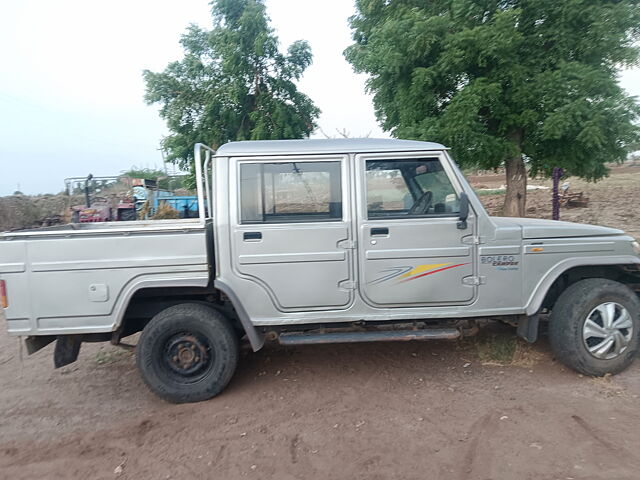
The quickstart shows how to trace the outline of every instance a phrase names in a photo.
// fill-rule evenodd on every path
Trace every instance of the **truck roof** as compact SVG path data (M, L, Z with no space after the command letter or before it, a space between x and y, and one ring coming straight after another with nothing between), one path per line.
M447 148L438 143L409 140L368 138L349 138L347 139L311 139L277 140L238 141L224 144L217 150L216 155L221 156L268 155L282 154L280 155L299 154L332 153L359 153L382 152L442 150Z

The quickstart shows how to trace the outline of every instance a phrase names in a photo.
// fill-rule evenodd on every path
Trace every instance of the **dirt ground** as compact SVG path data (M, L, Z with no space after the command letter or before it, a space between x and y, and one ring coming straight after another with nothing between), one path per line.
M475 339L458 342L438 342L308 346L296 348L269 347L257 353L243 352L238 370L228 389L219 397L199 404L171 405L157 398L146 389L136 371L133 353L108 345L84 344L78 362L56 371L52 365L52 345L30 357L0 328L0 479L149 479L194 478L229 479L493 479L640 479L640 361L615 378L593 379L576 374L554 361L544 337L532 347L513 342L513 329L494 325ZM571 180L571 190L584 191L590 198L590 208L564 211L561 218L621 227L640 238L640 172L626 168L596 186ZM549 191L530 194L531 216L547 217ZM491 353L502 344L515 346L515 353L500 364ZM493 188L499 185L500 177L483 175L482 182ZM498 196L483 196L490 208L497 208Z

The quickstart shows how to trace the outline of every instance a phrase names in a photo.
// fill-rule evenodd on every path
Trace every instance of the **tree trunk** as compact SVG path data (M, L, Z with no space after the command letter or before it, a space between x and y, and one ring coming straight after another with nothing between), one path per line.
M527 178L527 174L524 161L521 154L518 155L505 161L507 186L503 214L504 216L515 217L525 217Z

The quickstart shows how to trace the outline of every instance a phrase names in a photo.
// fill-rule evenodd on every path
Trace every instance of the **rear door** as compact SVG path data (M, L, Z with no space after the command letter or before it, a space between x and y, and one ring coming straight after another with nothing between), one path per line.
M427 153L396 155L358 155L356 159L358 190L357 222L358 228L360 292L366 301L377 306L408 306L469 304L476 297L473 234L476 224L475 216L470 212L467 229L457 229L461 187L439 153Z
M350 212L347 156L333 156L231 159L232 182L236 182L239 191L235 211L231 218L231 242L234 267L238 275L256 283L268 293L277 309L284 311L330 309L345 307L353 300L352 229Z

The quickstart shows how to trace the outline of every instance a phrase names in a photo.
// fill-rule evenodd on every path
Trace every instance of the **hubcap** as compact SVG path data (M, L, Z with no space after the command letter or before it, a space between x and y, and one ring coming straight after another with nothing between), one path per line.
M607 360L615 358L622 354L627 348L632 338L633 332L633 324L631 316L624 306L614 302L608 302L599 305L592 310L587 317L583 325L583 340L586 347L590 354L599 359L603 359Z

